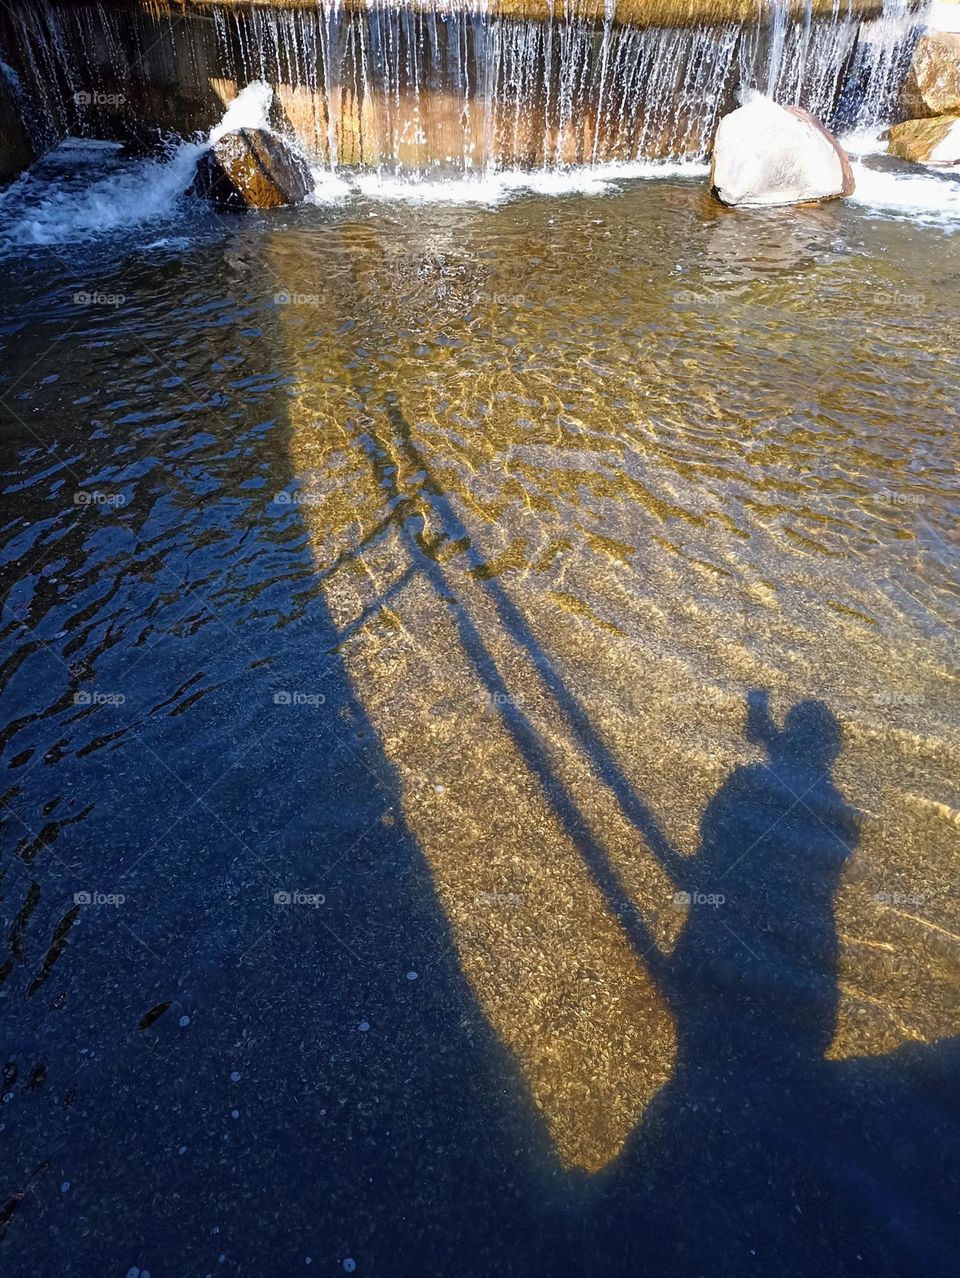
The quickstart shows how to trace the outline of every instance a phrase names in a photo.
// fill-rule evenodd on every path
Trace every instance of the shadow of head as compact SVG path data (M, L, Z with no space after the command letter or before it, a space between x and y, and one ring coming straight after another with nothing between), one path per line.
M839 755L842 742L842 733L838 719L825 703L816 699L809 699L798 702L787 712L782 729L777 729L770 716L767 695L763 690L753 690L748 697L747 739L766 746L772 762L780 761L820 771L829 771Z
M792 707L786 716L784 726L773 747L772 754L795 759L826 770L832 766L840 752L841 732L837 719L823 702L816 700L805 700Z

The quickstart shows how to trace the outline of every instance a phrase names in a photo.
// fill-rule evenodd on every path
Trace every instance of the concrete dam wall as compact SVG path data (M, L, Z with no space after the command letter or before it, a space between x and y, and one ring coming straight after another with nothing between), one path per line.
M66 134L150 145L158 134L206 131L245 83L263 79L275 89L276 125L294 131L312 161L331 169L359 166L413 174L483 172L506 167L550 167L643 159L705 157L720 117L743 90L757 89L783 102L801 104L835 128L889 115L920 25L917 16L903 0L795 3L746 0L610 0L557 4L542 0L492 0L488 3L405 3L225 4L50 3L21 0L0 13L0 39L14 113L34 150L41 151Z

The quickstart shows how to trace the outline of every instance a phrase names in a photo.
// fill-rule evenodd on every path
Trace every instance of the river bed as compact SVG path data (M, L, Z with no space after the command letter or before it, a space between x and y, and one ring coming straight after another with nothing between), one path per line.
M9 1041L0 1137L8 1146L0 1202L9 1274L363 1272L372 1274L747 1273L948 1272L955 1229L960 939L960 694L957 683L960 204L956 175L911 170L873 155L865 139L854 201L784 210L730 212L709 199L700 167L644 165L409 188L388 180L326 178L312 206L265 215L219 215L181 193L194 156L182 147L165 163L125 159L116 148L69 143L0 197L5 301L2 333L4 886L0 997L18 1032Z

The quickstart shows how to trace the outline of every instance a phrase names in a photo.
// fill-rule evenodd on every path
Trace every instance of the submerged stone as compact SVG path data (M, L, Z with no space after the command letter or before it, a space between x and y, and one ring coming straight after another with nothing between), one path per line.
M909 120L894 126L883 135L887 142L889 152L903 159L921 163L950 165L960 163L960 115L944 115L939 117Z
M193 186L194 191L225 207L236 208L276 208L303 202L313 187L308 167L286 142L266 129L243 128L225 134L199 159Z
M823 201L851 194L855 186L850 161L831 133L810 113L796 106L784 107L757 93L744 105L722 118L717 132L710 174L711 190L726 205L771 206Z

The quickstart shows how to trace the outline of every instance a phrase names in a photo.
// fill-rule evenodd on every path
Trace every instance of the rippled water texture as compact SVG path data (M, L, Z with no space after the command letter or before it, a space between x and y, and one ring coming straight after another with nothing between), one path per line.
M620 1273L948 1273L956 1227L958 908L957 292L960 244L938 228L848 205L733 214L708 201L699 178L624 182L604 196L524 197L495 208L377 203L357 194L334 207L235 219L187 209L171 228L33 250L9 276L3 334L3 987L7 1032L1 1221L8 1273L290 1274L301 1268L389 1275Z

